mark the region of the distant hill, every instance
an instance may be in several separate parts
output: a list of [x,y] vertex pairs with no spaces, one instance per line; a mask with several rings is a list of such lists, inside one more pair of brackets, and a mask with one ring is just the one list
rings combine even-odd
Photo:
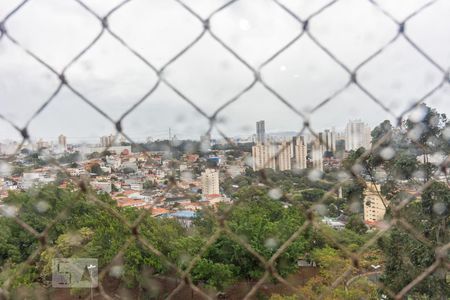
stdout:
[[274,132],[266,133],[267,136],[278,137],[293,137],[298,135],[299,133],[300,132],[292,131],[286,131],[282,132]]

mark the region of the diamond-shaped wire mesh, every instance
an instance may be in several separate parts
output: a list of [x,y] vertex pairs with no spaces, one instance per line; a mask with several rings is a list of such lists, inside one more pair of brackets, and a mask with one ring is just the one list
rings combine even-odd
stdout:
[[[239,54],[228,41],[215,31],[214,20],[242,1],[230,0],[206,15],[198,13],[186,0],[168,0],[202,27],[181,49],[170,51],[176,53],[164,63],[156,63],[128,43],[127,39],[112,29],[111,19],[134,0],[126,0],[119,3],[105,14],[100,15],[82,0],[70,0],[97,20],[99,31],[90,34],[90,40],[61,68],[57,68],[16,39],[14,31],[8,29],[8,23],[34,0],[25,0],[7,14],[0,23],[0,43],[12,43],[56,77],[58,83],[51,94],[27,121],[23,127],[0,111],[0,118],[16,129],[23,141],[17,148],[15,155],[26,142],[31,142],[29,132],[32,121],[40,116],[63,90],[67,89],[113,125],[117,131],[114,140],[121,136],[125,137],[133,146],[140,147],[128,134],[123,121],[130,114],[140,109],[145,101],[163,86],[175,93],[203,117],[210,126],[205,130],[208,134],[215,130],[233,147],[237,147],[229,136],[220,129],[220,113],[231,106],[238,105],[243,97],[259,85],[295,114],[303,125],[297,136],[308,132],[319,139],[311,118],[349,89],[356,89],[401,124],[409,113],[430,97],[444,89],[450,82],[448,67],[437,61],[409,37],[406,29],[410,21],[440,1],[429,1],[400,21],[375,0],[362,0],[395,25],[396,34],[366,56],[358,64],[351,64],[340,59],[338,54],[310,30],[311,21],[325,14],[342,1],[336,0],[330,1],[306,17],[300,17],[289,8],[285,1],[275,0],[269,2],[287,14],[290,19],[298,24],[298,32],[255,66],[254,61]],[[233,204],[222,211],[205,210],[204,217],[212,220],[212,229],[196,254],[182,267],[160,250],[162,245],[155,245],[151,237],[141,233],[142,225],[147,229],[152,226],[148,221],[151,209],[141,211],[133,221],[104,202],[98,194],[89,188],[88,182],[70,174],[69,170],[55,159],[50,159],[50,163],[66,176],[89,202],[108,212],[110,216],[122,223],[129,235],[118,252],[113,254],[110,261],[104,262],[99,274],[99,287],[95,290],[96,296],[113,300],[119,296],[106,293],[104,280],[124,258],[125,251],[133,242],[137,242],[167,267],[174,286],[164,298],[177,299],[181,290],[188,286],[197,298],[215,298],[221,295],[211,293],[194,282],[191,272],[214,243],[225,235],[255,258],[255,263],[260,265],[263,271],[245,295],[245,299],[255,298],[260,288],[271,280],[277,282],[299,298],[311,298],[301,288],[288,281],[276,268],[280,258],[298,238],[314,231],[331,245],[340,250],[351,263],[342,267],[341,276],[333,279],[330,285],[319,293],[321,299],[334,299],[339,296],[331,296],[335,288],[343,284],[349,285],[362,268],[361,263],[366,250],[380,241],[386,234],[394,229],[406,233],[421,245],[436,250],[435,260],[427,265],[410,283],[397,291],[393,291],[379,281],[375,282],[383,294],[400,300],[431,274],[442,268],[446,273],[449,268],[448,255],[450,244],[449,239],[437,244],[418,230],[403,216],[402,211],[410,202],[412,195],[407,196],[396,204],[389,204],[392,215],[372,238],[356,249],[349,249],[321,225],[317,211],[330,195],[338,192],[343,182],[337,182],[310,208],[301,211],[306,221],[300,226],[296,227],[292,234],[283,241],[269,257],[262,255],[246,238],[235,232],[228,218],[243,199],[234,199]],[[156,78],[135,102],[117,118],[112,117],[96,103],[95,99],[78,89],[67,74],[106,36],[112,38],[122,50],[127,51]],[[167,71],[205,39],[211,39],[253,78],[232,95],[211,114],[202,109],[196,98],[184,93],[167,75]],[[298,42],[308,40],[326,59],[331,61],[345,76],[343,83],[322,99],[307,113],[297,108],[288,97],[265,77],[265,70]],[[440,80],[421,95],[415,95],[416,101],[399,114],[387,106],[381,97],[360,79],[361,73],[375,60],[379,59],[400,40],[405,42],[441,76]],[[20,274],[51,246],[50,232],[72,212],[75,202],[61,209],[52,222],[39,230],[30,226],[15,214],[10,217],[39,243],[25,263],[6,279],[1,290],[3,297],[8,297],[14,281]],[[346,176],[356,180],[366,180],[361,173],[367,158],[380,153],[386,146],[394,129],[390,130],[356,160]],[[263,169],[257,173],[259,180],[293,206],[297,205],[290,194],[284,194]],[[177,186],[176,178],[171,177],[164,192],[168,193]],[[432,179],[422,183],[416,193],[420,194],[433,184]],[[446,173],[448,159],[444,159],[436,172]],[[141,149],[146,159],[153,159],[148,149]],[[284,145],[274,156],[281,155],[288,145]],[[142,277],[155,275],[142,273]],[[121,295],[126,299],[134,296]],[[384,199],[378,190],[379,198]]]

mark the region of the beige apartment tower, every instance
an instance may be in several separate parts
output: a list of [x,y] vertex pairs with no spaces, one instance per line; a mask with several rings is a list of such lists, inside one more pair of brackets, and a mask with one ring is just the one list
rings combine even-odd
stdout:
[[252,147],[253,169],[255,171],[267,168],[276,170],[276,159],[277,149],[276,145],[269,144],[261,144],[259,143]]
[[202,193],[204,196],[211,195],[219,195],[220,193],[219,180],[219,171],[215,169],[207,168],[201,175]]
[[296,137],[295,139],[294,152],[294,168],[299,170],[300,169],[306,169],[307,167],[307,146],[305,143],[304,137]]
[[283,141],[278,147],[277,155],[278,169],[278,170],[283,171],[290,170],[292,169],[291,164],[292,151],[291,150],[291,145],[288,141]]
[[280,142],[266,141],[266,144],[258,143],[252,147],[253,169],[255,171],[267,168],[280,171],[283,171],[295,169],[307,169],[307,146],[303,137],[298,137],[291,140],[291,139]]
[[364,193],[365,196],[364,201],[364,221],[368,223],[375,223],[379,221],[383,220],[386,212],[386,208],[388,204],[387,200],[379,193],[380,189],[380,185],[370,182],[366,182],[367,187]]
[[66,136],[65,136],[61,134],[58,138],[58,144],[61,149],[66,150],[67,148],[67,140]]
[[313,168],[318,170],[323,171],[323,156],[325,151],[325,147],[317,138],[311,145],[311,154],[312,166]]

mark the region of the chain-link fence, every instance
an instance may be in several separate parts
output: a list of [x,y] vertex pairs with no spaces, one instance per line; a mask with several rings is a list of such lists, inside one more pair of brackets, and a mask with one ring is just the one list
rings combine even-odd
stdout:
[[[450,82],[448,67],[437,62],[409,37],[407,29],[410,21],[440,1],[429,1],[400,21],[393,16],[376,1],[366,1],[398,26],[396,35],[354,67],[348,66],[310,30],[311,21],[341,1],[337,0],[331,1],[305,18],[301,18],[282,1],[276,0],[271,1],[296,21],[301,31],[256,67],[246,60],[215,32],[212,20],[239,1],[229,1],[214,10],[206,17],[201,16],[188,4],[181,0],[173,1],[188,14],[196,18],[204,29],[175,55],[160,67],[154,64],[151,57],[146,57],[127,43],[127,39],[114,32],[109,22],[112,16],[134,0],[125,0],[104,15],[100,15],[81,0],[71,0],[79,5],[101,25],[101,29],[89,43],[59,71],[20,42],[8,28],[8,22],[21,12],[32,0],[25,0],[6,15],[0,23],[0,44],[9,41],[56,76],[59,81],[58,86],[26,123],[24,127],[16,125],[15,119],[9,118],[0,111],[0,118],[11,125],[20,133],[22,140],[15,153],[3,161],[10,161],[26,142],[30,142],[29,126],[54,100],[65,87],[107,120],[113,124],[116,130],[115,139],[123,135],[132,146],[137,146],[148,159],[152,159],[150,152],[131,138],[122,122],[129,114],[136,110],[162,85],[170,89],[203,116],[211,125],[204,131],[209,134],[215,129],[234,149],[239,147],[217,125],[221,113],[231,105],[238,105],[241,98],[259,84],[297,115],[303,126],[297,136],[307,133],[319,138],[313,123],[309,121],[309,116],[322,109],[347,89],[357,88],[397,121],[397,126],[403,126],[406,116],[436,93],[443,90]],[[414,195],[410,194],[398,202],[386,203],[379,190],[378,195],[391,212],[391,217],[385,220],[373,236],[356,249],[349,249],[323,228],[320,218],[320,208],[330,196],[337,193],[344,181],[338,181],[312,206],[301,211],[305,221],[267,257],[252,247],[249,241],[231,228],[227,218],[243,199],[233,199],[232,204],[220,212],[206,209],[204,215],[214,220],[211,231],[197,254],[182,267],[160,250],[160,246],[152,244],[147,237],[141,234],[140,227],[150,214],[151,210],[142,210],[135,221],[131,222],[123,215],[100,199],[98,194],[88,187],[88,182],[73,175],[58,160],[49,158],[49,163],[66,175],[91,202],[108,212],[112,218],[117,218],[128,230],[130,236],[111,261],[101,268],[99,274],[99,286],[95,290],[95,297],[113,299],[119,296],[109,294],[105,288],[107,276],[123,258],[124,253],[131,243],[138,241],[142,247],[160,259],[163,264],[171,270],[170,276],[176,284],[164,297],[168,299],[180,298],[180,292],[188,286],[196,298],[215,298],[221,295],[209,293],[194,280],[191,273],[210,247],[224,235],[253,255],[256,263],[262,267],[263,272],[246,293],[245,299],[255,298],[262,287],[268,282],[276,282],[299,298],[310,298],[299,286],[288,281],[277,269],[280,257],[297,239],[313,230],[335,248],[342,252],[351,264],[345,267],[326,289],[319,292],[321,299],[340,298],[332,293],[339,286],[348,284],[353,276],[364,274],[360,263],[366,251],[375,245],[395,228],[408,234],[412,239],[435,250],[434,260],[411,281],[396,292],[378,280],[373,281],[384,296],[399,299],[405,298],[415,287],[437,271],[444,272],[444,280],[448,286],[448,252],[450,245],[447,234],[437,241],[411,224],[411,220],[403,215],[403,210],[410,204],[412,199],[429,188],[438,176],[446,175],[447,158],[443,160],[424,181],[418,184]],[[76,88],[66,74],[104,35],[109,35],[157,76],[156,82],[149,86],[146,93],[117,119],[112,118],[91,99]],[[251,82],[230,98],[210,115],[197,105],[197,99],[189,97],[165,75],[166,70],[207,36],[211,38],[244,66],[253,77]],[[305,38],[309,39],[339,67],[347,73],[346,83],[323,99],[307,114],[299,109],[265,80],[263,74],[264,69],[283,53],[292,47],[296,42]],[[439,71],[441,78],[438,83],[422,95],[416,95],[417,100],[400,114],[395,113],[358,78],[359,73],[373,60],[381,56],[400,39],[404,39],[418,54]],[[20,214],[10,214],[11,218],[38,241],[39,245],[20,268],[4,282],[1,290],[3,297],[9,297],[16,278],[26,271],[27,266],[35,264],[41,254],[54,243],[49,238],[49,232],[71,212],[72,204],[60,210],[57,216],[42,231],[38,231],[20,218]],[[352,167],[347,169],[346,180],[367,181],[368,158],[380,157],[380,152],[392,143],[392,136],[396,129],[390,127],[370,148],[356,158]],[[279,189],[264,169],[256,173],[260,182],[270,189]],[[178,186],[177,179],[171,176],[165,190],[166,194]],[[278,196],[291,205],[298,205],[289,193]],[[443,230],[447,232],[448,206],[444,211]],[[142,277],[154,275],[142,273]],[[370,180],[375,183],[376,179],[372,176]],[[285,149],[279,149],[277,156]],[[5,266],[1,272],[7,272]],[[421,142],[416,142],[418,149]]]

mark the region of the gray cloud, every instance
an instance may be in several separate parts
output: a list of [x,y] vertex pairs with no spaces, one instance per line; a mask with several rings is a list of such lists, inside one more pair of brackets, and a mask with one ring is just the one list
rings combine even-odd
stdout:
[[[262,69],[262,78],[273,88],[306,116],[316,130],[334,126],[341,129],[350,118],[362,118],[373,126],[391,116],[355,86],[351,86],[313,113],[313,109],[346,84],[350,76],[305,34],[299,40]],[[442,0],[427,8],[406,23],[406,34],[439,65],[434,67],[401,36],[381,54],[359,70],[357,80],[397,116],[442,81],[441,69],[448,70],[450,65],[450,2]],[[106,32],[96,44],[66,72],[68,81],[85,96],[114,119],[118,118],[152,88],[157,80],[156,74]],[[98,20],[73,0],[32,0],[6,22],[6,28],[13,37],[59,71],[92,41],[101,29]],[[160,68],[202,32],[202,23],[174,1],[164,0],[132,0],[110,17],[110,28],[154,66]],[[253,73],[206,33],[199,42],[166,69],[164,76],[204,112],[211,114],[252,82]],[[257,67],[303,31],[300,25],[293,17],[269,0],[240,0],[212,17],[211,24],[212,31],[253,67]],[[341,0],[310,20],[310,33],[351,70],[396,36],[397,25],[366,0]],[[23,126],[58,86],[58,78],[3,37],[0,41],[0,112],[19,126]],[[179,137],[196,137],[208,129],[208,122],[191,106],[162,83],[155,92],[123,120],[124,129],[132,138],[165,137],[170,126]],[[114,126],[68,89],[64,89],[32,123],[29,128],[32,137],[53,139],[62,132],[70,138],[96,141],[97,136],[114,132]],[[221,112],[219,127],[229,135],[253,133],[255,120],[265,119],[269,131],[299,130],[304,121],[260,84],[256,84],[251,90]],[[416,9],[428,2],[423,0],[375,1],[400,22]],[[330,1],[310,1],[284,0],[280,1],[301,18],[305,19]],[[426,102],[444,112],[450,113],[450,87],[448,82]],[[184,0],[202,18],[227,2],[218,0]],[[121,1],[85,0],[86,4],[101,16]],[[7,138],[20,138],[11,126],[0,120],[0,140]],[[3,0],[0,6],[0,18],[4,17],[19,1]]]

